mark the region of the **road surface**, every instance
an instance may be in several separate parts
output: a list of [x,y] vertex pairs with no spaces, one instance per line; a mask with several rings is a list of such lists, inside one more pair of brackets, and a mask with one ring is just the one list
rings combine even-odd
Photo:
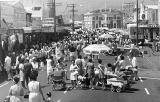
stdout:
[[[46,98],[46,93],[49,92],[53,93],[52,94],[52,98],[53,102],[159,102],[160,98],[159,94],[160,92],[160,79],[146,76],[138,75],[141,77],[142,77],[140,81],[136,82],[137,83],[133,85],[131,91],[123,92],[121,93],[111,92],[109,87],[104,91],[99,87],[96,88],[96,90],[83,90],[81,89],[71,90],[68,88],[64,90],[56,91],[52,91],[52,85],[48,85],[46,81],[47,80],[46,75],[46,70],[42,71],[41,70],[38,79],[42,86],[42,90]],[[5,81],[0,84],[0,102],[3,102],[5,97],[8,93],[10,86],[14,84],[13,83],[12,81]],[[106,56],[108,57],[102,57],[104,65],[105,64],[109,63],[107,62],[113,63],[114,61],[114,57],[110,56]],[[67,87],[71,86],[71,85],[70,81],[66,81],[67,83]],[[24,99],[24,102],[28,102],[28,99]],[[67,69],[69,69],[69,67],[70,63],[67,63],[68,65]],[[128,60],[126,58],[126,63],[129,64]],[[151,72],[152,70],[150,69],[146,69]],[[69,74],[68,72],[68,76],[69,78]],[[96,59],[95,62],[97,62]],[[26,93],[26,90],[25,91]]]

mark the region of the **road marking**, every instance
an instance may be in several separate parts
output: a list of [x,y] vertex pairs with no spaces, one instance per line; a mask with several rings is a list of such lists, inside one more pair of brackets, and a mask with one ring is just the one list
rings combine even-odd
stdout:
[[6,83],[0,86],[0,88],[8,84],[9,82]]
[[68,86],[67,88],[64,92],[64,94],[66,94],[69,88]]
[[157,69],[159,68],[157,66],[152,63],[154,62],[152,62],[144,56],[145,59],[153,66]]
[[147,94],[150,95],[149,90],[148,92],[147,88],[144,88]]
[[142,78],[140,77],[139,77],[141,82],[143,82]]
[[160,78],[154,78],[144,77],[140,77],[142,78],[155,80],[160,80]]
[[56,102],[61,102],[61,99],[60,99]]

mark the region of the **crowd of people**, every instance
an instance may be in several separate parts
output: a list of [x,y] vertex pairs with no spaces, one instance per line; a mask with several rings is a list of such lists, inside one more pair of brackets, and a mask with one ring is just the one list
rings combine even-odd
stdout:
[[[76,89],[78,84],[78,77],[81,76],[86,76],[86,74],[88,79],[89,79],[89,84],[85,86],[93,90],[94,90],[95,86],[95,84],[97,86],[100,82],[102,85],[102,89],[105,89],[106,74],[110,73],[119,75],[121,71],[121,70],[126,68],[125,57],[124,53],[122,51],[119,55],[117,52],[117,48],[119,44],[122,45],[131,45],[132,43],[133,42],[129,39],[125,39],[125,41],[120,34],[117,34],[118,38],[117,38],[113,40],[99,39],[96,32],[87,32],[92,34],[85,34],[85,32],[82,33],[84,34],[74,35],[69,36],[71,37],[67,37],[63,40],[58,42],[51,42],[46,44],[34,45],[33,45],[29,48],[24,49],[21,53],[8,53],[5,59],[4,68],[6,69],[8,76],[8,80],[12,80],[13,79],[14,83],[14,84],[10,89],[9,94],[11,97],[11,102],[21,102],[22,98],[19,97],[24,96],[24,92],[23,89],[28,89],[29,91],[29,102],[40,102],[42,96],[43,100],[46,101],[42,92],[40,83],[37,80],[37,76],[38,78],[39,71],[44,71],[46,65],[47,69],[47,82],[45,83],[49,84],[50,82],[51,77],[54,72],[65,72],[64,76],[65,80],[68,79],[67,76],[68,71],[70,74],[70,78],[72,85],[72,89]],[[102,59],[98,58],[98,66],[96,66],[94,61],[94,57],[91,53],[91,55],[86,55],[82,56],[81,52],[83,48],[87,46],[89,44],[104,44],[112,48],[115,56],[115,60],[114,64],[108,63],[107,64],[107,65],[102,64]],[[130,53],[128,57],[134,70],[134,72],[136,80],[138,80],[138,67],[137,60],[134,53],[133,52],[132,48]],[[13,78],[13,73],[14,69],[19,76],[20,77],[15,77]],[[70,69],[68,70],[66,69],[67,65],[66,62],[71,62],[70,66],[69,64]],[[19,80],[21,83],[20,87],[18,84]],[[52,94],[48,93],[49,97]],[[96,84],[94,82],[95,82],[96,79]]]

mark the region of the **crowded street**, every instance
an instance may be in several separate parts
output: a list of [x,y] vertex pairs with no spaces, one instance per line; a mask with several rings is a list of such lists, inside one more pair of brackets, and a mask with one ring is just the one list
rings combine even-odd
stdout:
[[160,0],[96,0],[0,0],[0,71],[0,102],[159,102],[160,100],[160,28]]
[[[142,68],[140,73],[142,73],[143,73],[142,75],[140,74],[139,75],[140,77],[144,77],[145,78],[141,78],[140,81],[136,82],[137,83],[133,85],[131,91],[124,92],[120,93],[114,93],[110,91],[109,87],[104,91],[99,87],[96,88],[96,90],[90,90],[84,89],[78,88],[80,89],[72,90],[70,89],[71,85],[71,83],[68,79],[67,82],[67,89],[64,90],[52,91],[52,85],[48,85],[46,82],[47,78],[46,79],[47,74],[46,73],[46,68],[44,71],[40,71],[38,78],[38,81],[41,83],[43,92],[44,92],[44,96],[47,92],[51,92],[52,94],[52,98],[53,102],[95,102],[137,102],[158,102],[160,99],[159,95],[160,89],[159,85],[160,83],[160,76],[154,75],[150,75],[144,74],[143,70],[146,70]],[[3,101],[5,97],[8,93],[8,90],[13,83],[12,81],[8,82],[9,81],[6,81],[0,84],[0,101],[4,102]],[[103,63],[113,62],[114,61],[114,57],[112,56],[107,56],[102,58],[104,62]],[[146,72],[152,72],[153,70],[157,70],[153,67],[147,70],[149,71]],[[28,99],[26,99],[22,102],[28,102]],[[143,59],[145,64],[145,62],[147,60]],[[69,65],[70,63],[68,62],[67,64]],[[67,68],[68,69],[69,69],[68,65]],[[69,78],[69,74],[68,72],[68,76]],[[27,92],[27,90],[24,91]]]

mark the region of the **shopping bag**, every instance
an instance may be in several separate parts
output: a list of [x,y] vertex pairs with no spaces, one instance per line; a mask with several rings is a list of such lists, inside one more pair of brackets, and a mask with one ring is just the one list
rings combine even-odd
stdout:
[[10,96],[6,96],[4,100],[4,102],[10,102]]
[[76,71],[72,74],[75,76],[78,75],[78,71]]
[[24,96],[25,99],[28,99],[29,97],[29,93],[27,92]]

